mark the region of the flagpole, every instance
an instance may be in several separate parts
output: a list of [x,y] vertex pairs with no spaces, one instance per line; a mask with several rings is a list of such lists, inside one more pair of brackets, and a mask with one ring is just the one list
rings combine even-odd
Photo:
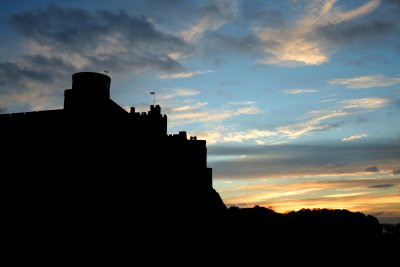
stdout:
[[153,104],[155,107],[155,92],[151,92],[149,93],[153,95]]

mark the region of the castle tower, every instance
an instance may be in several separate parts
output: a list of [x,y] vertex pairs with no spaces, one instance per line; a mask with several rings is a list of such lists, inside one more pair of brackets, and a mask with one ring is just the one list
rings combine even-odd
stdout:
[[106,108],[107,104],[110,99],[110,88],[111,78],[108,76],[100,73],[88,72],[81,72],[73,74],[72,79],[72,89],[65,89],[64,110],[69,111],[80,111],[85,110],[100,111]]

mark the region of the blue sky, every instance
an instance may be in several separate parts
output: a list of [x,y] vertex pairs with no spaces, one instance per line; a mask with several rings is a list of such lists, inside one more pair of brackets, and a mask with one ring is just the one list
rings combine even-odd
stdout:
[[214,170],[214,185],[227,205],[246,206],[262,205],[282,212],[304,208],[344,208],[377,216],[383,222],[400,222],[400,124],[398,120],[400,109],[400,2],[395,0],[311,1],[211,0],[207,1],[163,0],[131,1],[3,1],[0,13],[0,107],[1,113],[62,108],[63,90],[71,87],[71,75],[78,71],[111,72],[112,84],[112,98],[124,108],[134,106],[140,111],[147,111],[155,93],[155,100],[168,116],[169,134],[183,130],[208,141],[208,164]]

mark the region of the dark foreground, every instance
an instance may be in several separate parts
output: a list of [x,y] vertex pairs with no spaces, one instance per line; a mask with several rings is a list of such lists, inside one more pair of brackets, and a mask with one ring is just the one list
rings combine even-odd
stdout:
[[241,209],[233,207],[224,210],[204,211],[169,209],[155,206],[151,209],[137,207],[129,210],[113,209],[91,209],[86,206],[75,206],[73,210],[59,212],[55,210],[41,210],[39,206],[35,211],[22,211],[4,219],[7,223],[3,226],[7,255],[14,255],[15,262],[28,259],[32,262],[45,262],[55,258],[57,262],[75,262],[76,256],[92,263],[106,258],[112,262],[127,258],[134,262],[145,259],[148,263],[156,261],[173,262],[188,258],[190,267],[197,262],[212,258],[234,262],[238,260],[265,260],[273,258],[288,263],[293,261],[317,263],[316,257],[325,257],[325,263],[338,263],[346,258],[361,263],[379,260],[382,264],[397,261],[399,245],[399,225],[395,225],[391,234],[384,234],[381,225],[375,217],[343,210],[332,210],[324,209],[312,210],[306,209],[286,214],[280,214],[268,209],[260,207]]

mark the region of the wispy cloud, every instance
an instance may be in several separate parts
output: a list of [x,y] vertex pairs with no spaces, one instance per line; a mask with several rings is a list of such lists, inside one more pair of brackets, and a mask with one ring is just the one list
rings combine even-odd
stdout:
[[[209,147],[209,155],[213,158],[217,157],[221,160],[209,163],[215,169],[217,177],[241,178],[245,177],[252,178],[257,177],[270,179],[276,177],[351,177],[355,176],[364,177],[370,177],[376,174],[386,174],[389,178],[393,174],[393,170],[398,170],[398,159],[400,156],[400,148],[398,144],[394,143],[383,145],[361,144],[357,142],[345,142],[337,144],[308,146],[294,145],[256,145],[258,144],[243,146],[225,145],[217,144]],[[234,158],[242,154],[249,155],[245,161],[235,161]],[[374,173],[369,170],[370,166],[375,166],[379,171]],[[378,160],[375,155],[379,155]],[[223,134],[219,138],[223,138]],[[275,138],[278,136],[271,136]]]
[[157,96],[157,98],[159,101],[163,101],[168,100],[179,97],[188,97],[198,95],[200,92],[200,90],[191,88],[167,88],[160,92],[156,92]]
[[363,134],[359,135],[355,135],[343,138],[342,141],[345,142],[356,140],[362,138],[364,138],[368,136],[368,134]]
[[299,94],[312,93],[319,92],[319,90],[313,89],[288,89],[283,91],[285,92],[283,93],[288,94]]
[[257,36],[263,43],[263,49],[268,56],[263,59],[260,63],[269,64],[274,64],[295,63],[309,65],[318,65],[328,61],[329,57],[328,49],[329,45],[324,39],[315,37],[319,28],[326,25],[337,25],[365,15],[373,11],[379,4],[381,0],[372,0],[359,7],[345,12],[340,10],[339,7],[334,7],[336,0],[330,1],[313,1],[308,4],[305,15],[298,20],[294,26],[282,28],[258,28],[254,29]]
[[243,101],[239,102],[231,101],[227,103],[230,105],[252,105],[256,103],[255,101]]
[[201,102],[189,99],[188,99],[184,101],[185,105],[181,106],[173,107],[172,110],[174,112],[186,112],[192,110],[196,110],[201,108],[209,104],[207,103],[209,102]]
[[[180,126],[195,123],[220,123],[230,118],[231,118],[243,115],[253,115],[258,114],[264,112],[252,101],[247,101],[240,105],[227,105],[220,108],[211,108],[207,107],[208,103],[189,100],[186,100],[186,104],[190,105],[176,105],[172,111],[176,111],[169,115],[170,122],[174,126]],[[202,131],[201,138],[208,137],[208,142],[212,143],[217,140],[221,140],[222,133],[210,133]],[[222,129],[217,127],[213,131],[217,131],[217,129]]]
[[334,102],[337,100],[335,99],[324,99],[319,102],[322,103]]
[[232,132],[224,136],[223,135],[222,141],[227,142],[242,142],[248,140],[263,138],[273,136],[277,134],[273,132],[266,130],[251,130],[247,131],[244,131]]
[[199,138],[207,140],[207,144],[228,143],[240,143],[248,141],[253,141],[259,145],[274,145],[281,144],[288,141],[272,141],[268,140],[269,138],[277,135],[276,131],[257,129],[253,129],[242,131],[237,131],[233,130],[228,127],[218,127],[210,131],[200,131],[195,133]]
[[365,171],[368,172],[374,173],[379,172],[379,168],[375,166],[373,166],[366,168]]
[[[354,19],[355,18],[363,16],[371,12],[379,5],[380,1],[381,0],[372,0],[362,6],[346,12],[341,11],[337,11],[336,14],[332,14],[333,16],[332,21],[335,23],[339,23]],[[331,1],[327,1],[327,4],[325,5],[324,12],[322,13],[329,12],[330,7],[337,1],[333,0],[329,0]]]
[[358,89],[369,88],[382,87],[386,87],[398,84],[400,83],[400,76],[396,76],[390,77],[382,75],[372,75],[368,76],[360,76],[349,78],[344,78],[334,79],[329,81],[330,84],[338,85],[342,85],[348,88]]
[[365,192],[357,192],[355,193],[344,193],[338,194],[326,195],[323,197],[333,198],[331,197],[336,198],[348,197],[357,196],[364,195],[367,193]]
[[228,191],[239,191],[243,193],[260,192],[260,191],[267,192],[275,192],[296,191],[300,192],[306,189],[313,188],[311,191],[324,190],[327,192],[337,191],[335,192],[352,191],[364,191],[369,188],[392,188],[400,184],[400,182],[395,179],[391,178],[365,179],[355,177],[348,179],[343,179],[339,177],[333,180],[321,179],[316,179],[313,177],[299,182],[296,177],[286,180],[286,183],[273,183],[278,179],[260,180],[256,180],[254,184],[250,183],[246,185],[232,186]]
[[342,104],[344,109],[364,109],[371,110],[381,108],[388,104],[389,102],[388,100],[384,98],[374,97],[372,98],[362,98],[358,99],[346,100],[339,102]]
[[[223,142],[243,142],[249,140],[253,140],[258,144],[264,144],[271,145],[282,144],[294,139],[317,132],[328,131],[332,129],[336,129],[342,125],[344,121],[338,121],[338,119],[357,114],[357,115],[381,108],[390,103],[387,99],[377,97],[373,98],[360,98],[340,101],[335,109],[323,109],[310,111],[303,116],[304,121],[276,127],[272,129],[253,129],[245,131],[232,131],[232,129],[223,129],[225,131],[216,133],[216,129],[209,131],[204,131],[208,137],[211,144]],[[248,106],[241,108],[237,108],[234,112],[225,110],[219,111],[219,115],[214,115],[210,114],[208,119],[205,117],[200,120],[208,121],[212,121],[218,118],[228,118],[240,114],[247,114],[249,115],[261,113],[260,109],[251,101],[241,103],[233,102],[232,105],[237,105],[248,104]],[[367,133],[343,138],[342,141],[347,142],[366,137]],[[267,135],[257,137],[254,133],[267,131]],[[190,114],[193,118],[203,116],[200,114]],[[272,136],[279,140],[271,140]],[[218,128],[220,131],[223,128]]]
[[[371,98],[360,98],[340,101],[336,109],[324,109],[311,111],[304,116],[305,118],[309,118],[307,121],[278,127],[276,129],[277,133],[281,134],[290,139],[295,139],[307,134],[318,131],[325,131],[336,127],[341,124],[327,121],[333,119],[367,112],[381,108],[390,103],[386,98],[373,97]],[[346,142],[350,140],[342,140]],[[362,136],[358,138],[365,137],[366,136]]]
[[310,177],[310,179],[301,181],[295,179],[291,179],[286,183],[274,183],[274,180],[270,180],[266,181],[260,180],[255,184],[243,185],[237,187],[237,190],[241,190],[246,192],[253,191],[264,191],[268,190],[273,191],[296,190],[301,190],[309,188],[317,188],[321,190],[335,190],[339,191],[352,190],[364,190],[368,188],[373,188],[386,187],[393,187],[399,184],[400,186],[400,181],[393,178],[364,179],[361,179],[356,177],[348,179],[344,179],[338,176],[337,179],[327,180],[315,179],[315,177]]
[[254,107],[247,107],[249,108],[233,109],[224,108],[218,109],[212,109],[210,108],[206,110],[200,110],[196,112],[174,113],[169,116],[171,122],[175,125],[181,125],[193,123],[216,122],[221,122],[229,118],[241,115],[251,115],[256,114],[261,112],[260,108]]
[[306,188],[308,189],[294,190],[288,191],[268,192],[264,193],[254,194],[252,196],[248,197],[245,198],[238,202],[243,202],[243,200],[250,204],[251,203],[272,199],[290,197],[303,195],[311,192],[320,190],[320,188]]
[[160,79],[174,79],[185,78],[189,78],[195,76],[202,75],[200,74],[210,73],[214,71],[208,70],[205,71],[189,71],[174,73],[168,73],[162,74],[157,77]]
[[204,33],[210,30],[216,30],[222,26],[228,21],[232,19],[237,15],[238,11],[238,5],[236,0],[222,0],[214,2],[214,4],[207,7],[202,17],[193,25],[188,29],[181,32],[180,35],[186,42],[193,43],[197,42],[202,37]]
[[369,188],[383,189],[390,188],[394,187],[396,185],[392,183],[387,183],[385,184],[377,184],[369,186]]
[[206,111],[204,110],[195,112],[191,112],[171,114],[169,118],[171,122],[174,126],[179,125],[183,125],[193,123],[216,122],[221,122],[238,114],[235,111],[231,110],[221,110],[209,109]]
[[264,145],[265,143],[265,141],[261,140],[256,140],[255,142],[259,145]]
[[255,105],[249,105],[251,106],[244,107],[237,109],[237,113],[240,114],[252,115],[262,113],[262,110]]
[[338,117],[342,117],[348,115],[348,113],[344,111],[338,110],[333,110],[331,111],[326,111],[326,114],[320,115],[322,116],[315,117],[305,122],[297,123],[289,125],[279,127],[276,129],[278,133],[285,135],[288,139],[294,139],[309,133],[317,131],[322,131],[331,128],[333,124],[326,123],[322,123],[327,120]]

